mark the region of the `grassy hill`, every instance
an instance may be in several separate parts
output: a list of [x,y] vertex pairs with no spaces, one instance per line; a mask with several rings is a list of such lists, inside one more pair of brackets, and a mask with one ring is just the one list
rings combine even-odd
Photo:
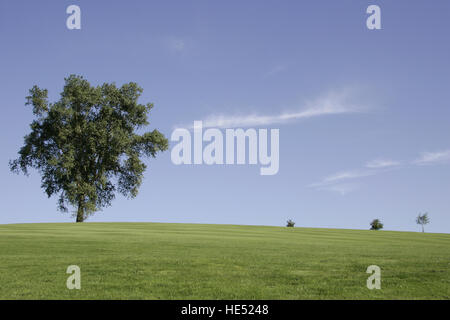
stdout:
[[[0,225],[0,299],[432,299],[450,299],[450,235],[398,232],[218,225],[138,223],[86,223],[82,224],[36,224]],[[365,271],[369,265],[378,265],[382,270],[382,290],[370,290],[365,286],[368,275]],[[68,265],[78,265],[81,269],[81,290],[67,290],[66,285]]]

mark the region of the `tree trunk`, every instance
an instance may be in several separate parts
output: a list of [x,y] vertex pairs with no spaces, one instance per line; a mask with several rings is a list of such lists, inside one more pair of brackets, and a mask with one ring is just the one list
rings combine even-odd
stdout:
[[424,225],[422,225],[422,231],[424,234]]
[[76,220],[77,223],[85,221],[84,220],[84,213],[82,201],[79,201]]

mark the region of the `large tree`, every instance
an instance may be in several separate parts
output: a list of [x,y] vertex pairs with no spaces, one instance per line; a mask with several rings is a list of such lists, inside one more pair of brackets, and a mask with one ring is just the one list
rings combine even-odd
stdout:
[[26,105],[32,105],[35,118],[30,126],[32,131],[24,137],[24,146],[20,149],[18,159],[10,162],[10,169],[15,172],[22,172],[28,175],[28,168],[35,168],[40,172],[42,179],[42,187],[48,196],[59,195],[58,208],[67,213],[69,205],[75,208],[76,222],[82,222],[90,215],[104,207],[110,205],[117,191],[130,198],[136,197],[146,166],[142,161],[143,156],[155,157],[157,153],[168,149],[168,140],[157,130],[140,134],[135,132],[149,124],[147,115],[154,104],[139,104],[138,100],[143,90],[137,84],[132,82],[119,87],[114,84],[105,83],[100,86],[92,86],[81,76],[72,75],[65,79],[65,84],[60,100],[54,103],[48,103],[48,91],[35,86],[30,90]]

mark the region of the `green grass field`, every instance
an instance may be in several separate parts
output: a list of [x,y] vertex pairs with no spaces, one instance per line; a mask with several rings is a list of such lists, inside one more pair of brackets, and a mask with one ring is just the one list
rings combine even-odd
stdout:
[[[85,223],[81,224],[34,224],[0,225],[0,299],[7,299],[450,299],[450,234],[436,234],[400,232],[220,225],[137,223]],[[366,286],[368,265],[378,265],[382,271],[381,290],[369,290]],[[67,290],[66,285],[68,265],[78,265],[81,269],[81,290]]]

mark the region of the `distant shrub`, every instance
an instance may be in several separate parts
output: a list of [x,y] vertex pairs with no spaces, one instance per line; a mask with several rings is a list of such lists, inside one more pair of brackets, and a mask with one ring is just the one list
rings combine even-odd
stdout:
[[287,225],[285,226],[290,227],[294,227],[295,223],[292,219],[288,219],[290,220],[287,220]]
[[370,223],[371,227],[370,230],[379,230],[383,228],[383,224],[379,219],[375,219]]

